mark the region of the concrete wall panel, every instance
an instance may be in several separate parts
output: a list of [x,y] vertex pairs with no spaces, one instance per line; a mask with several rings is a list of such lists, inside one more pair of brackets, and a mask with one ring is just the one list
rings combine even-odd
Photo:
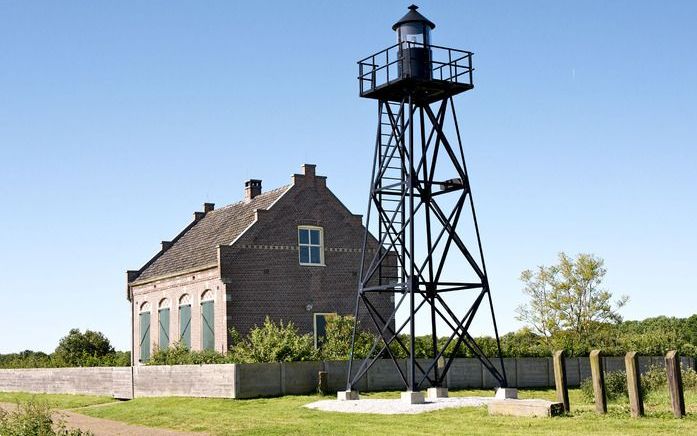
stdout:
[[316,362],[285,362],[281,364],[281,371],[282,391],[284,395],[316,393],[318,386],[318,372],[323,369],[324,365],[322,361]]
[[235,370],[235,387],[234,398],[249,398],[279,396],[283,394],[281,376],[281,363],[257,363],[253,364],[234,364]]
[[547,362],[548,358],[518,358],[516,364],[516,385],[530,387],[545,387],[549,386],[549,366]]

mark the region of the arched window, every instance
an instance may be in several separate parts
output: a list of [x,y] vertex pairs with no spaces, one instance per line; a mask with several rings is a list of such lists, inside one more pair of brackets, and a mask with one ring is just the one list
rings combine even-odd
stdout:
[[187,294],[183,294],[179,300],[179,341],[185,346],[190,349],[191,347],[191,297]]
[[214,309],[214,294],[210,289],[203,292],[201,299],[201,339],[202,349],[208,349],[212,350],[215,349]]
[[160,300],[158,307],[159,340],[158,343],[160,349],[165,349],[169,347],[170,339],[170,302],[167,298]]
[[148,361],[150,357],[150,315],[151,307],[149,302],[145,302],[140,306],[139,317],[139,324],[140,342],[139,340],[140,356],[139,361],[144,362]]

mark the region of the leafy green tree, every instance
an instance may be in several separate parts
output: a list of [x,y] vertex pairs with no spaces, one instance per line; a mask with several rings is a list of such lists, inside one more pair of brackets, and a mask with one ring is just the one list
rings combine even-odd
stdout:
[[99,332],[88,330],[83,333],[78,329],[71,329],[68,334],[59,341],[59,344],[53,354],[54,359],[66,366],[94,366],[95,362],[104,357],[116,353],[108,338]]
[[550,266],[539,266],[535,271],[529,270],[523,271],[520,278],[524,285],[523,292],[529,297],[529,301],[516,309],[517,319],[527,323],[533,331],[544,337],[548,346],[557,348],[560,344],[554,344],[552,338],[562,339],[566,347],[577,348],[594,337],[602,323],[618,323],[622,321],[619,311],[629,300],[627,296],[622,296],[613,304],[612,293],[601,286],[606,273],[603,259],[590,254],[579,254],[574,259],[562,252],[558,258],[560,263]]

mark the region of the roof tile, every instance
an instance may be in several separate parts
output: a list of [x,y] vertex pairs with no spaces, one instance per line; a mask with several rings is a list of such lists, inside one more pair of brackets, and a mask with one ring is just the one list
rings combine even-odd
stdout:
[[267,209],[292,186],[288,185],[261,194],[247,202],[241,201],[209,212],[198,222],[182,235],[163,253],[143,269],[135,280],[138,282],[210,265],[217,263],[217,246],[231,243],[248,227],[255,221],[255,209]]

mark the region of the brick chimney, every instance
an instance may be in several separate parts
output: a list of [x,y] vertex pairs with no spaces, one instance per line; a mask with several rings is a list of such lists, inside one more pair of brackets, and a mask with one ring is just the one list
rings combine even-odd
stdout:
[[314,164],[303,164],[302,166],[303,174],[307,177],[315,177],[316,173],[316,165]]
[[257,179],[250,179],[245,182],[245,201],[249,201],[261,194],[262,190],[262,181]]
[[204,203],[203,206],[203,212],[206,213],[213,211],[215,208],[215,204],[213,203]]

